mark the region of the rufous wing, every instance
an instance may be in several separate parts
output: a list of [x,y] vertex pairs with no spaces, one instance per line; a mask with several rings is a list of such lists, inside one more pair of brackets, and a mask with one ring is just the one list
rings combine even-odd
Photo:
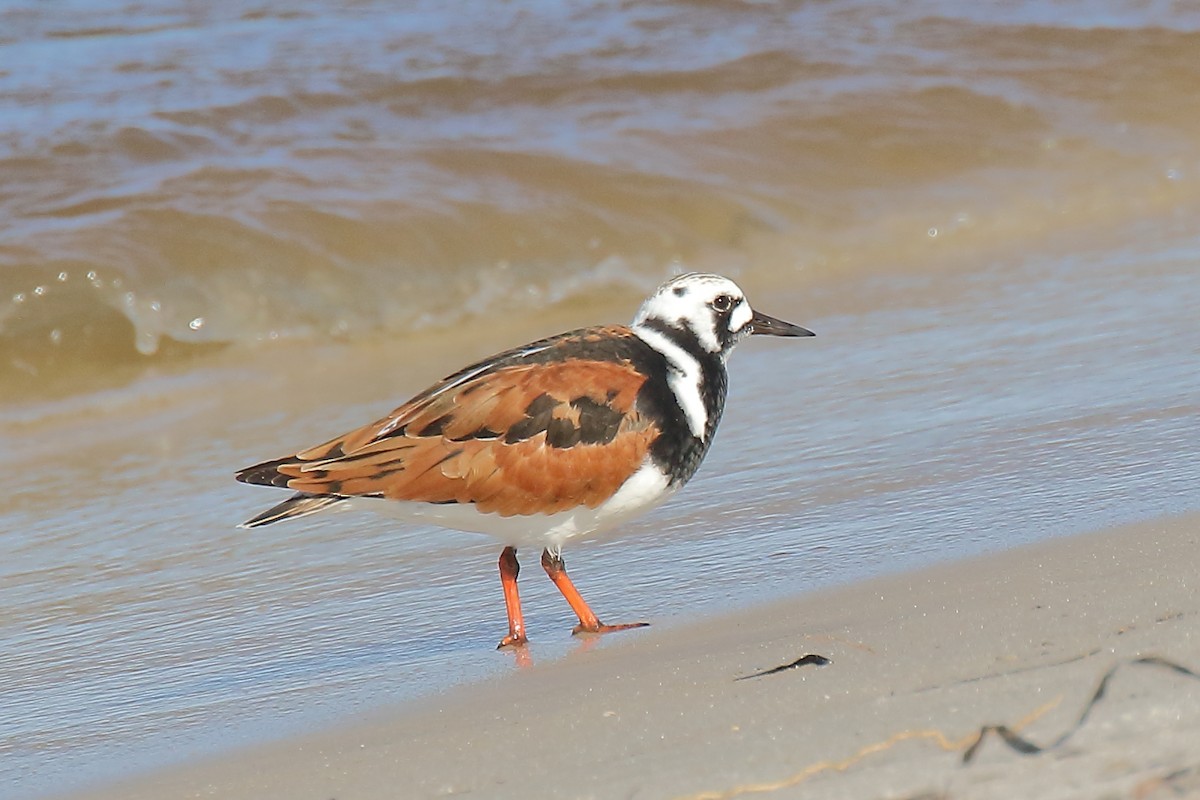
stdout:
[[482,512],[507,516],[557,512],[579,505],[596,507],[613,494],[642,463],[659,430],[637,410],[637,397],[646,378],[626,361],[568,358],[530,363],[513,363],[450,378],[376,422],[289,457],[251,467],[238,475],[243,481],[287,487],[311,495],[366,496],[434,503],[472,503]]

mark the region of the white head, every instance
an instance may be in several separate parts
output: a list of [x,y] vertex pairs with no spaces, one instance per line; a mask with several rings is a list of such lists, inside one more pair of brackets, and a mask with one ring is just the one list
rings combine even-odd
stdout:
[[728,278],[712,274],[688,273],[673,278],[664,283],[644,302],[634,318],[634,331],[652,329],[662,333],[669,329],[693,339],[703,351],[718,355],[724,360],[740,340],[749,334],[765,334],[781,336],[813,336],[812,331],[753,311],[740,288]]

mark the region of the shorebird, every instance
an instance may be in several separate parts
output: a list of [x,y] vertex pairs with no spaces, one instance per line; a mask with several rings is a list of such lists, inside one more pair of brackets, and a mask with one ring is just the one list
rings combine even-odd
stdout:
[[574,633],[600,633],[639,627],[648,623],[602,624],[571,582],[561,555],[563,544],[608,529],[666,500],[694,475],[710,446],[724,407],[727,386],[726,359],[745,335],[813,336],[810,330],[754,311],[735,282],[717,275],[689,273],[666,281],[642,304],[630,326],[598,326],[571,331],[500,353],[452,374],[378,420],[319,445],[243,469],[235,476],[241,482],[292,489],[294,495],[241,525],[250,528],[307,515],[339,505],[369,508],[454,529],[490,534],[504,544],[498,563],[510,630],[498,647],[527,643],[517,584],[519,547],[541,548],[541,565],[579,619]]

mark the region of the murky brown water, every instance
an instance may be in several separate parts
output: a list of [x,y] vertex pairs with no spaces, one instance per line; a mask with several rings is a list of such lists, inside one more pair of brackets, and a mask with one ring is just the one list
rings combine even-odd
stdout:
[[[644,292],[676,267],[733,273],[760,308],[818,330],[811,342],[747,342],[733,359],[731,404],[711,459],[683,495],[615,537],[567,552],[575,577],[601,612],[660,623],[887,570],[1197,506],[1200,366],[1200,13],[1178,7],[1032,3],[988,10],[947,3],[731,3],[440,5],[312,2],[248,11],[240,4],[7,3],[0,13],[0,459],[8,490],[0,505],[0,782],[25,797],[305,728],[513,668],[492,646],[504,628],[492,542],[350,513],[249,533],[232,527],[276,495],[232,482],[232,470],[370,420],[460,364],[502,347],[575,325],[628,319]],[[524,580],[535,661],[572,652],[569,611],[533,569]]]

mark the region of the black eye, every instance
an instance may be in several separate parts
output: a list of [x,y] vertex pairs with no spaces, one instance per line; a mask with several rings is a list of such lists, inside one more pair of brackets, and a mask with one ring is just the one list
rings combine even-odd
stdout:
[[728,312],[733,307],[733,298],[728,295],[720,295],[712,300],[711,305],[713,309],[720,313]]

